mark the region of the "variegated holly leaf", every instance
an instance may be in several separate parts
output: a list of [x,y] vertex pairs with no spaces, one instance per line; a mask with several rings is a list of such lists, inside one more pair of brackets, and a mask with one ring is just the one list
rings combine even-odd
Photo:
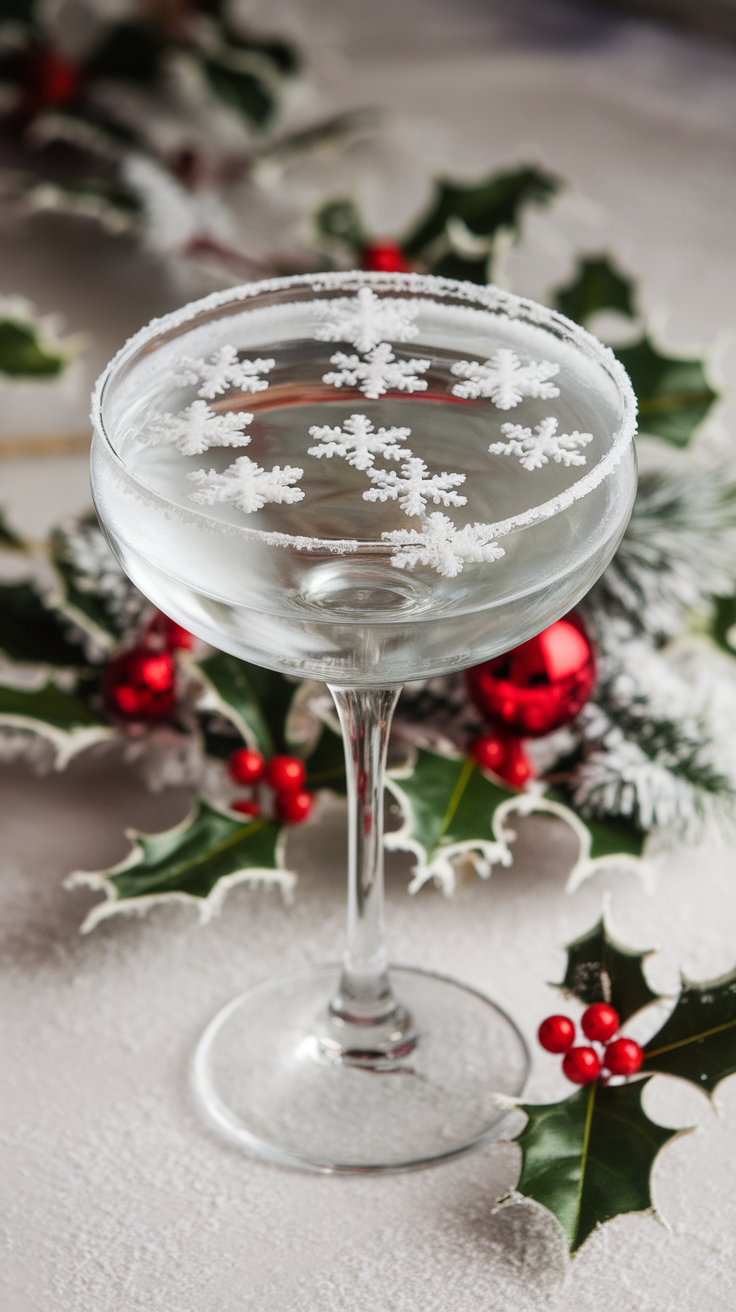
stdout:
[[8,550],[23,550],[26,545],[23,540],[10,526],[1,510],[0,511],[0,548]]
[[580,261],[570,283],[556,292],[556,308],[573,321],[584,325],[597,313],[603,310],[613,310],[633,320],[637,317],[634,298],[634,282],[617,270],[605,255]]
[[80,667],[88,664],[82,645],[69,639],[69,623],[64,621],[57,611],[46,605],[36,590],[27,582],[0,585],[0,649],[13,660],[58,667]]
[[227,891],[238,883],[276,884],[287,897],[292,891],[297,877],[283,866],[284,830],[271,821],[257,818],[245,823],[199,799],[190,813],[181,823],[161,833],[149,835],[128,831],[132,846],[128,856],[116,866],[97,872],[76,871],[65,880],[67,888],[84,886],[105,892],[106,899],[92,908],[82,926],[82,932],[88,932],[103,919],[119,912],[138,912],[157,902],[175,899],[196,903],[202,920],[206,921],[219,909]]
[[231,722],[248,744],[268,757],[277,749],[275,744],[283,733],[283,726],[294,689],[282,676],[255,666],[227,653],[217,652],[193,665],[194,670],[203,683],[203,690],[197,702],[199,711],[216,712]]
[[110,651],[135,630],[148,603],[126,576],[102,534],[95,515],[91,515],[70,526],[54,529],[49,540],[49,554],[59,582],[58,596],[54,600],[59,610],[90,636],[101,651]]
[[559,987],[566,993],[575,997],[587,1006],[596,1002],[605,1002],[613,1006],[622,1022],[659,997],[648,984],[642,966],[652,952],[638,952],[622,947],[609,934],[603,917],[593,929],[569,945],[567,949],[568,960],[565,976]]
[[724,976],[707,982],[693,982],[683,978],[682,989],[674,1009],[659,1031],[646,1045],[643,1070],[678,1076],[711,1093],[722,1079],[736,1072],[736,969]]
[[45,343],[37,326],[29,322],[24,322],[5,317],[0,313],[0,374],[11,378],[46,379],[58,377],[68,365],[68,357],[61,351]]
[[522,1167],[517,1192],[542,1204],[558,1218],[565,1232],[570,1252],[574,1253],[595,1228],[618,1215],[631,1212],[654,1212],[650,1183],[652,1167],[660,1149],[680,1132],[653,1124],[640,1104],[647,1080],[607,1087],[597,1080],[557,1103],[541,1105],[520,1104],[529,1121],[516,1139],[522,1151]]
[[0,728],[14,729],[36,734],[50,742],[56,753],[56,769],[63,769],[72,757],[94,744],[115,736],[115,730],[78,698],[60,690],[51,682],[39,689],[31,690],[0,686]]

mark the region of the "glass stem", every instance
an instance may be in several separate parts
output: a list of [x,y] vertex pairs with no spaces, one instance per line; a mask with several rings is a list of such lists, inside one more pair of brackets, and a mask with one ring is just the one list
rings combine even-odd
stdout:
[[383,841],[383,798],[385,765],[390,726],[401,688],[377,689],[351,689],[330,687],[342,728],[346,761],[349,825],[348,899],[347,944],[339,990],[330,1007],[332,1016],[349,1025],[378,1026],[390,1023],[399,1010],[389,982],[384,916]]

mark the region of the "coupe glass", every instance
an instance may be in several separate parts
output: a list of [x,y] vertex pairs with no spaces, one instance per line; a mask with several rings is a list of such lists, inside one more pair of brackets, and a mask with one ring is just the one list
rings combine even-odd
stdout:
[[92,485],[98,514],[122,566],[144,595],[180,624],[221,649],[275,670],[328,683],[343,730],[348,780],[349,830],[347,945],[341,965],[320,965],[268,981],[227,1005],[206,1029],[194,1061],[195,1086],[208,1115],[231,1139],[271,1160],[327,1171],[395,1170],[448,1158],[499,1134],[511,1097],[521,1093],[528,1069],[528,1049],[510,1017],[476,990],[437,973],[389,965],[383,928],[383,775],[391,717],[402,685],[475,665],[532,637],[575,605],[609,562],[624,532],[635,492],[635,402],[628,378],[609,350],[579,327],[551,310],[495,288],[422,276],[349,272],[281,278],[220,292],[149,325],[129,341],[105,371],[95,392]]

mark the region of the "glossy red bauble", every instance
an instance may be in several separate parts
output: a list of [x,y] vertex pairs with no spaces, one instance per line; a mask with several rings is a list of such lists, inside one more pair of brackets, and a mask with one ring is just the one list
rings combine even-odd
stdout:
[[588,1039],[602,1043],[607,1043],[618,1031],[620,1023],[618,1013],[609,1005],[605,1003],[595,1003],[588,1007],[581,1018],[581,1028]]
[[304,790],[290,791],[279,794],[276,799],[275,808],[277,818],[286,824],[299,824],[304,822],[308,817],[312,809],[314,799],[312,794]]
[[372,243],[365,247],[362,253],[362,266],[365,270],[380,272],[409,272],[411,267],[401,249],[396,243],[387,240]]
[[175,691],[176,669],[173,657],[167,652],[156,653],[143,648],[136,648],[124,654],[109,664],[105,672],[103,681],[106,703],[111,711],[127,719],[152,722],[166,718],[172,713],[175,705]]
[[575,1035],[575,1024],[566,1016],[558,1014],[548,1017],[542,1021],[538,1031],[538,1041],[547,1052],[558,1054],[569,1051],[574,1041]]
[[259,781],[264,774],[265,764],[264,758],[258,751],[248,748],[241,748],[232,753],[228,761],[228,771],[232,779],[237,783],[244,785],[252,785]]
[[265,770],[265,780],[277,793],[296,792],[302,791],[306,776],[306,771],[303,761],[296,757],[285,755],[276,755],[268,763]]
[[242,799],[231,804],[231,810],[235,811],[241,814],[255,818],[260,815],[260,808],[257,803],[249,799]]
[[604,1065],[612,1075],[627,1076],[635,1074],[640,1069],[645,1055],[637,1042],[627,1038],[619,1038],[609,1044],[605,1052]]
[[597,676],[593,648],[577,616],[570,614],[514,650],[467,671],[468,686],[473,701],[486,719],[518,737],[535,737],[545,735],[571,720],[579,713],[592,691]]
[[602,1067],[599,1057],[592,1047],[572,1047],[567,1052],[563,1060],[562,1067],[564,1074],[571,1082],[582,1085],[590,1083],[597,1079],[601,1072]]

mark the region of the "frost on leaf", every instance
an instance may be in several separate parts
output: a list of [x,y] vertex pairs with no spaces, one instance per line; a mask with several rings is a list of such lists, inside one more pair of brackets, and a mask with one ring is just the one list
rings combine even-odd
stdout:
[[426,390],[427,382],[417,376],[429,368],[431,361],[426,359],[397,360],[388,343],[382,341],[368,353],[365,361],[361,361],[357,355],[349,356],[340,351],[331,357],[331,363],[338,366],[338,371],[325,374],[321,380],[338,388],[345,384],[352,387],[358,387],[368,399],[376,399],[390,390],[413,392]]
[[489,454],[519,455],[521,466],[530,471],[541,467],[551,459],[568,467],[586,465],[586,459],[576,448],[588,445],[593,439],[593,434],[587,433],[557,434],[558,420],[549,416],[536,426],[534,434],[530,428],[508,423],[502,425],[501,430],[509,440],[505,443],[499,442],[489,445]]
[[498,543],[490,539],[489,526],[478,523],[459,529],[446,515],[435,511],[423,521],[421,530],[397,530],[383,533],[381,538],[397,547],[390,563],[397,567],[412,570],[418,565],[428,565],[444,576],[450,578],[456,577],[462,571],[464,562],[493,562],[503,557],[505,553]]
[[303,491],[292,486],[303,474],[303,470],[288,466],[281,469],[278,465],[269,471],[262,469],[247,456],[241,456],[222,473],[200,470],[189,473],[188,478],[198,486],[199,490],[189,495],[191,500],[210,506],[218,502],[232,502],[236,508],[248,514],[261,509],[267,503],[294,503],[303,499]]
[[397,444],[410,436],[411,432],[409,428],[393,427],[374,431],[372,422],[364,414],[354,414],[344,421],[343,427],[313,426],[309,429],[310,436],[320,439],[319,445],[308,448],[308,454],[319,458],[323,456],[330,458],[335,455],[345,458],[347,463],[362,471],[368,470],[373,466],[375,456],[379,454],[389,459],[398,459],[403,456],[411,456],[411,451]]
[[247,446],[251,439],[243,431],[253,418],[253,414],[244,412],[221,414],[215,413],[204,400],[197,400],[176,416],[166,413],[151,419],[145,426],[141,434],[142,440],[149,445],[175,445],[184,456],[200,455],[213,446]]
[[233,387],[253,393],[268,389],[268,382],[259,377],[260,373],[269,372],[275,365],[275,359],[239,360],[236,348],[232,345],[224,345],[208,359],[183,357],[180,362],[181,370],[174,379],[175,383],[182,386],[201,382],[198,392],[199,397],[211,399]]
[[559,396],[559,389],[548,381],[559,373],[560,366],[548,361],[531,362],[523,366],[515,352],[503,347],[484,363],[469,361],[459,361],[452,366],[451,373],[466,380],[452,387],[453,395],[465,398],[489,397],[499,409],[513,408],[526,396],[534,398],[550,399]]
[[425,512],[429,498],[437,504],[460,506],[466,504],[467,498],[450,490],[465,483],[465,474],[445,473],[430,475],[427,466],[421,458],[410,456],[401,467],[400,473],[379,469],[369,469],[368,476],[376,486],[363,493],[364,500],[375,501],[399,500],[399,505],[407,515],[421,515]]
[[407,341],[417,336],[419,331],[414,322],[419,308],[416,302],[379,297],[369,288],[365,287],[360,289],[355,297],[347,297],[317,303],[317,312],[324,320],[316,327],[315,338],[324,341],[348,341],[364,354],[383,341]]

